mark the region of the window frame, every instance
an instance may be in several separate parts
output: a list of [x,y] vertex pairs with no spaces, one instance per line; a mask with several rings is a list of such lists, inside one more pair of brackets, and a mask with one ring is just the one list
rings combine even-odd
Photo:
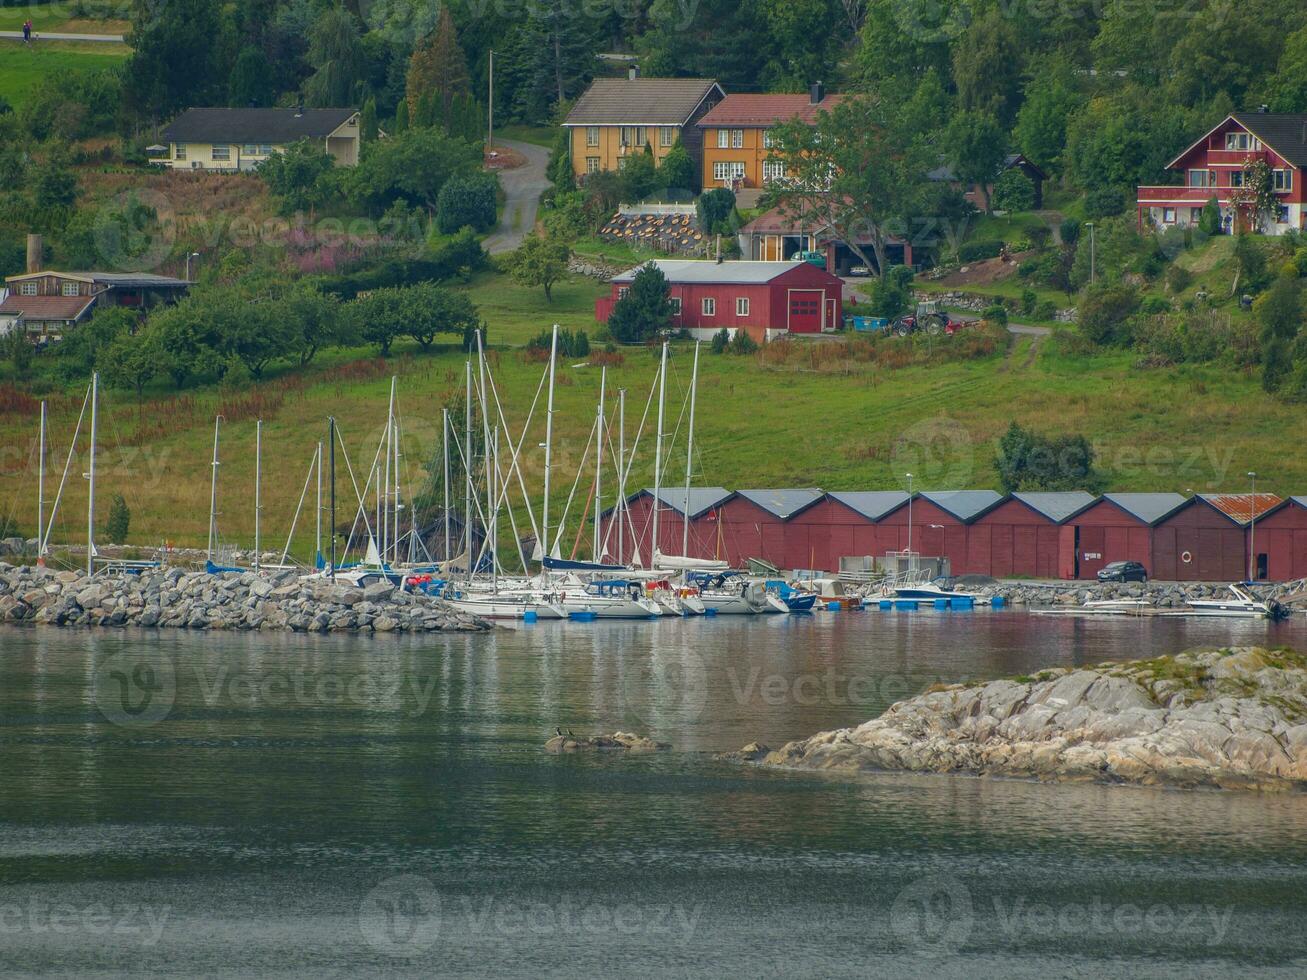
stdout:
[[717,149],[726,149],[730,148],[729,144],[730,140],[730,131],[727,129],[718,129],[716,145]]
[[736,297],[736,317],[747,317],[750,313],[750,299],[746,296]]
[[60,295],[64,297],[75,297],[80,295],[80,288],[78,283],[74,281],[65,281],[61,283]]
[[774,141],[772,135],[772,131],[769,129],[764,129],[762,137],[762,144],[765,149],[771,149],[774,145]]
[[660,148],[670,148],[675,145],[676,127],[660,126],[659,143]]
[[1288,192],[1293,190],[1293,173],[1291,168],[1272,168],[1272,189],[1277,192]]
[[[1165,206],[1161,208],[1162,214],[1161,221],[1165,224],[1175,224],[1177,217],[1177,210],[1175,207]],[[1170,217],[1168,218],[1167,216],[1169,211]]]
[[231,146],[226,144],[216,144],[211,146],[211,159],[215,162],[230,162],[231,158]]
[[706,296],[701,298],[701,315],[705,317],[716,317],[716,299],[712,296]]
[[731,129],[731,149],[742,149],[744,145],[744,129]]
[[669,296],[668,298],[674,316],[680,316],[682,312],[682,298],[679,296]]
[[630,289],[626,286],[618,286],[618,299],[620,300],[625,298],[629,295]]
[[596,126],[587,126],[585,129],[585,143],[586,147],[598,147],[600,144],[600,127]]
[[746,175],[746,164],[741,161],[715,161],[713,165],[714,181],[732,181],[736,179],[744,179]]
[[597,173],[600,171],[600,157],[596,156],[588,156],[585,158],[586,162],[586,175]]
[[19,289],[18,294],[21,296],[28,296],[30,297],[39,295],[39,287],[37,282],[33,281],[24,281],[19,284]]
[[174,143],[174,159],[178,161],[183,161],[187,160],[187,148],[188,144],[184,142]]
[[779,180],[785,180],[787,176],[785,161],[780,159],[765,159],[762,164],[762,179],[764,184]]
[[1229,175],[1229,187],[1245,187],[1245,173],[1241,170],[1232,170]]

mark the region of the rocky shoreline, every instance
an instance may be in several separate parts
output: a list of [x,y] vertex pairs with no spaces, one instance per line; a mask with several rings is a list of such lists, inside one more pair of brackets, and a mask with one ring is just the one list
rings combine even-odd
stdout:
[[892,706],[880,717],[853,728],[825,732],[772,751],[756,743],[726,757],[771,766],[852,774],[874,771],[901,771],[1200,788],[1307,791],[1307,657],[1287,651],[1244,648],[1188,653],[1152,660],[1040,671],[1037,675],[976,684],[943,686]]
[[[1009,606],[1042,607],[1078,607],[1093,601],[1130,598],[1145,599],[1158,608],[1183,608],[1190,600],[1231,597],[1226,583],[1194,582],[1105,583],[1086,581],[1062,581],[1042,584],[1001,581],[993,584],[973,587],[963,583],[958,588],[984,598],[1001,597]],[[1299,581],[1273,584],[1261,584],[1245,588],[1255,598],[1262,601],[1275,600],[1288,601],[1295,597],[1301,599],[1307,582]]]
[[302,580],[294,571],[256,575],[250,572],[211,574],[174,568],[147,569],[138,575],[88,577],[85,572],[0,564],[0,622],[80,626],[171,628],[210,630],[379,633],[413,633],[487,630],[490,625],[461,613],[436,598],[405,593],[385,583],[356,588],[324,580]]

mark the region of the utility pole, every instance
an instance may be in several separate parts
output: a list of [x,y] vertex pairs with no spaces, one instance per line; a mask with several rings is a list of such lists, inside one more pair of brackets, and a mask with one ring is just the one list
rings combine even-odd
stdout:
[[907,535],[907,548],[909,560],[909,571],[915,570],[915,558],[912,550],[913,508],[913,476],[910,472],[906,474],[908,485],[908,512]]
[[488,155],[491,151],[493,146],[493,109],[494,89],[493,85],[494,63],[494,51],[490,49],[489,56],[489,79],[488,102],[488,133],[486,150]]
[[1257,509],[1255,484],[1256,472],[1249,471],[1247,475],[1251,481],[1250,514],[1249,570],[1248,581],[1253,582],[1256,578],[1255,526]]

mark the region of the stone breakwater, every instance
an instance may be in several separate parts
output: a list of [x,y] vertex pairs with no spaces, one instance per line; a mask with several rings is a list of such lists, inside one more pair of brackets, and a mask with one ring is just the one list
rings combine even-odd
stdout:
[[87,577],[86,572],[11,566],[0,562],[0,622],[39,623],[63,626],[167,627],[203,630],[256,630],[310,632],[390,633],[481,630],[491,628],[485,622],[463,615],[436,598],[407,594],[383,582],[360,589],[324,580],[302,580],[293,571],[257,576],[251,572],[210,574],[174,568],[148,570],[139,575]]
[[[1228,585],[1223,583],[1182,582],[1102,583],[1087,581],[1068,581],[1049,584],[1028,584],[1006,581],[990,585],[973,587],[962,585],[962,590],[973,592],[979,597],[1002,597],[1009,605],[1035,607],[1069,607],[1082,606],[1089,602],[1116,599],[1144,599],[1158,608],[1184,608],[1189,600],[1232,597]],[[1286,599],[1303,591],[1304,582],[1254,586],[1247,589],[1257,600]]]
[[1189,788],[1307,789],[1307,658],[1288,651],[1245,648],[1189,653],[1148,661],[1045,670],[1036,675],[970,685],[948,685],[894,705],[881,716],[859,726],[822,733],[772,751],[755,743],[728,757],[773,766],[851,773],[884,770],[1161,785]]

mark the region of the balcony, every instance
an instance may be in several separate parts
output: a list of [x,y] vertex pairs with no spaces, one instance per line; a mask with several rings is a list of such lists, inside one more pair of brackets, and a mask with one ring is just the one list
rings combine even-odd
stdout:
[[1176,185],[1167,186],[1137,186],[1137,204],[1142,206],[1163,205],[1182,205],[1203,206],[1211,197],[1216,196],[1220,205],[1229,206],[1229,187],[1191,187]]

